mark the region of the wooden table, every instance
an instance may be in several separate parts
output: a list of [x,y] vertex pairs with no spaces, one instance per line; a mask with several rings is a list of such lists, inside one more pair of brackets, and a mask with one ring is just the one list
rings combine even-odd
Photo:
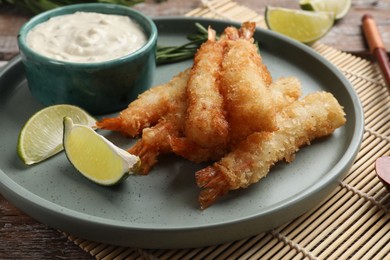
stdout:
[[[13,259],[91,259],[92,257],[66,238],[66,236],[54,229],[36,221],[15,207],[0,194],[0,259],[8,258]],[[353,1],[352,9],[345,18],[337,22],[332,29],[320,42],[352,54],[364,57],[369,57],[366,45],[361,33],[361,18],[364,13],[369,13],[374,16],[379,27],[386,48],[390,51],[390,25],[388,21],[390,17],[390,0],[376,1]],[[16,38],[17,32],[21,25],[28,20],[32,15],[3,4],[0,7],[0,67],[18,53]],[[139,4],[135,8],[151,16],[159,16],[182,15],[199,6],[202,1],[194,0],[169,0],[162,3],[157,3],[151,0],[146,0],[145,3]],[[275,6],[298,8],[298,1],[288,0],[237,0],[237,2],[250,8],[260,14],[264,14],[264,8],[267,4]]]

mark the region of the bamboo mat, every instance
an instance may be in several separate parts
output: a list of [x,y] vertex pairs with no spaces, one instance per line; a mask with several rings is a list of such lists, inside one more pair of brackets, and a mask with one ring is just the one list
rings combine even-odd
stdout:
[[[363,105],[365,120],[365,131],[361,148],[353,166],[345,178],[334,191],[316,208],[290,222],[271,231],[239,241],[213,246],[193,249],[163,250],[151,250],[112,246],[81,239],[70,235],[68,238],[83,249],[98,259],[216,259],[369,259],[390,259],[390,195],[376,176],[374,168],[375,159],[381,156],[390,154],[390,96],[387,90],[377,65],[322,44],[315,44],[311,47],[340,69],[357,91]],[[214,0],[210,1],[202,1],[202,6],[190,12],[186,15],[238,21],[255,21],[259,26],[264,27],[264,20],[261,16],[249,9],[229,0]]]

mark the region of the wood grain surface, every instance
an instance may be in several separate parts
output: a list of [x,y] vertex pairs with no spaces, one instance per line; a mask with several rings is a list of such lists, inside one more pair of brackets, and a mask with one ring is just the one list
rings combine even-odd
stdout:
[[[38,222],[25,214],[0,195],[0,259],[92,259],[90,255],[71,242],[60,232],[44,224]],[[368,57],[367,47],[361,33],[361,17],[366,13],[370,13],[375,19],[381,33],[386,48],[390,51],[390,0],[376,1],[353,0],[352,8],[345,18],[337,22],[332,29],[320,42],[341,50],[352,53],[356,55]],[[1,3],[0,8],[0,66],[2,61],[7,61],[18,54],[16,39],[17,33],[21,25],[27,21],[32,15]],[[153,17],[160,16],[183,15],[201,4],[200,0],[170,0],[160,3],[151,0],[147,0],[143,3],[138,4],[135,8]],[[298,0],[237,0],[237,2],[250,8],[258,13],[263,14],[266,5],[294,8],[298,8]]]

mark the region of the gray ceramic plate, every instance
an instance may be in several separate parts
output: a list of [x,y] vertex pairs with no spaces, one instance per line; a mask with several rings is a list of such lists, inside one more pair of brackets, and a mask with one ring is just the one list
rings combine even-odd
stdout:
[[[164,156],[148,176],[131,177],[117,187],[107,188],[98,186],[79,175],[70,164],[63,153],[37,165],[25,166],[17,156],[16,149],[19,130],[30,116],[42,107],[31,95],[27,86],[20,58],[14,59],[0,74],[0,120],[1,124],[0,147],[0,191],[9,200],[28,214],[42,222],[80,237],[110,244],[149,248],[173,248],[196,247],[236,240],[269,230],[289,221],[316,206],[336,187],[337,183],[350,168],[359,148],[363,131],[363,112],[357,96],[349,83],[337,69],[307,46],[295,42],[268,31],[258,30],[254,36],[260,42],[261,54],[273,77],[296,76],[301,80],[304,94],[316,91],[328,91],[333,93],[345,109],[348,122],[331,136],[303,149],[298,153],[295,161],[289,165],[282,163],[277,164],[265,179],[247,189],[233,192],[205,211],[200,210],[197,201],[198,190],[194,180],[194,172],[204,166],[190,163],[174,156]],[[231,23],[221,21],[177,18],[156,19],[159,30],[159,43],[175,45],[186,42],[186,35],[195,30],[194,23],[198,21],[205,26],[212,25],[218,32]],[[191,65],[191,60],[175,64],[160,66],[157,71],[156,84],[166,81],[178,72]],[[129,147],[133,141],[114,133],[101,132],[124,149]]]

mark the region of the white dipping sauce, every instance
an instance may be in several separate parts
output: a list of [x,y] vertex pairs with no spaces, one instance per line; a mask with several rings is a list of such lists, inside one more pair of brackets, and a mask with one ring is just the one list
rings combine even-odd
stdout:
[[75,12],[77,13],[54,17],[36,26],[28,34],[26,40],[28,46],[39,54],[58,60],[73,62],[98,62],[110,60],[130,54],[143,46],[146,42],[146,37],[139,25],[126,16],[86,12]]

